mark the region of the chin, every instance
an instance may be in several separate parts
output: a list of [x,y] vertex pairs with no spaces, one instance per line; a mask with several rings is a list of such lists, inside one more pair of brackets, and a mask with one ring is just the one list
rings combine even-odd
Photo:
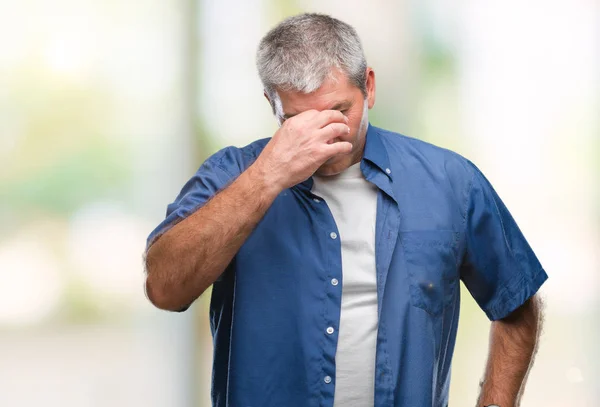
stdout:
[[331,176],[336,175],[342,172],[350,166],[351,162],[351,156],[338,156],[340,157],[335,157],[327,161],[316,171],[316,175],[323,176]]

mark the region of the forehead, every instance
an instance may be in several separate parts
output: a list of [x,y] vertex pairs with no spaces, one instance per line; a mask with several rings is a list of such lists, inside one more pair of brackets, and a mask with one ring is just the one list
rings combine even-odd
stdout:
[[321,110],[331,109],[334,105],[338,103],[352,100],[356,92],[360,92],[360,90],[351,84],[346,75],[339,71],[334,71],[333,77],[327,77],[321,87],[314,92],[308,94],[296,91],[278,91],[283,111],[287,115],[297,114],[304,111],[312,109]]

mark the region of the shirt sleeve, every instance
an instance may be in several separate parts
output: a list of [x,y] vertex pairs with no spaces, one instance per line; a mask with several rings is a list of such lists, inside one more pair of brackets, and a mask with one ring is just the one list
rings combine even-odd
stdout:
[[465,223],[466,252],[461,268],[461,278],[468,290],[491,321],[504,318],[523,304],[536,293],[548,277],[513,218],[487,179],[474,165],[474,173],[467,204]]
[[167,206],[166,215],[165,219],[151,232],[147,240],[147,249],[163,234],[176,224],[190,215],[203,206],[218,192],[229,184],[234,178],[225,168],[216,154],[205,161],[191,179],[188,180],[175,200],[175,201]]

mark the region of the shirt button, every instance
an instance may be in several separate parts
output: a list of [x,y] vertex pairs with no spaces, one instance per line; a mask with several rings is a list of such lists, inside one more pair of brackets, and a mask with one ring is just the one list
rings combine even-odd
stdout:
[[331,232],[330,235],[331,239],[335,239],[337,238],[337,234],[335,232]]
[[334,286],[337,286],[339,282],[336,278],[334,278],[331,280],[331,284]]
[[388,175],[389,174],[391,173],[391,170],[388,168],[386,168],[385,171]]
[[327,334],[331,334],[329,335],[333,334],[334,330],[334,328],[332,327],[328,327],[326,330]]
[[332,380],[330,376],[325,376],[324,378],[324,382],[328,384],[331,383]]
[[317,203],[318,203],[321,201],[317,198],[313,198],[313,201]]

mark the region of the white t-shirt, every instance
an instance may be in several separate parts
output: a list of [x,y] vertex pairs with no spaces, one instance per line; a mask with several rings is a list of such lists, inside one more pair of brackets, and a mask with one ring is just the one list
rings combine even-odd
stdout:
[[378,320],[377,305],[377,289],[375,251],[375,234],[377,199],[377,187],[366,180],[362,174],[359,162],[338,175],[327,177],[314,176],[313,193],[324,200],[332,213],[340,235],[342,255],[342,296],[341,313],[337,349],[335,358],[336,364],[334,407],[358,406],[362,407],[374,405],[374,375]]

